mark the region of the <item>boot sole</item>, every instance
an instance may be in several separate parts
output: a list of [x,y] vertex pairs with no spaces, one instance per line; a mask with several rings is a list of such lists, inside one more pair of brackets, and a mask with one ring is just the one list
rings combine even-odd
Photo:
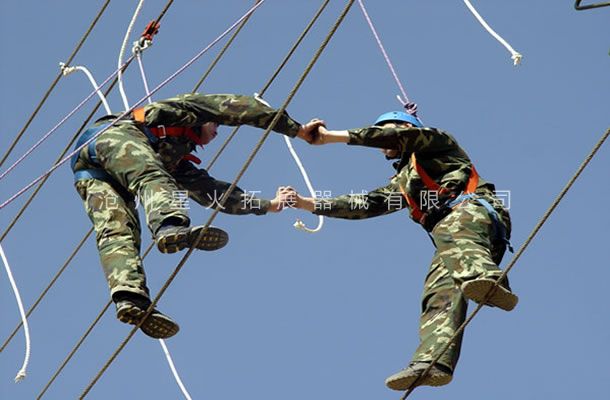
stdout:
[[[461,288],[465,297],[478,303],[482,303],[487,295],[494,285],[495,281],[491,279],[478,279],[473,281],[465,282],[462,284]],[[511,292],[500,285],[498,285],[489,299],[486,305],[494,306],[506,311],[510,311],[515,308],[518,302],[518,297]]]
[[[168,317],[162,314],[153,312],[143,323],[139,328],[147,335],[156,339],[167,339],[177,334],[180,326]],[[137,307],[126,307],[117,311],[117,318],[122,322],[133,325],[137,325],[147,312]]]
[[[180,232],[173,234],[169,234],[164,236],[157,241],[157,246],[160,252],[168,254],[175,253],[184,249],[192,247],[200,234],[203,230],[203,227],[197,227],[190,230],[190,232]],[[228,242],[229,237],[227,233],[221,229],[214,227],[208,227],[197,244],[196,248],[200,250],[210,251],[217,250],[225,246]]]
[[[394,379],[388,378],[385,383],[388,388],[399,391],[404,391],[410,389],[417,379],[417,376],[408,376],[406,377],[396,378]],[[417,384],[417,386],[442,386],[446,385],[450,383],[452,379],[452,375],[446,374],[438,374],[432,375],[428,374],[427,376],[420,380]]]

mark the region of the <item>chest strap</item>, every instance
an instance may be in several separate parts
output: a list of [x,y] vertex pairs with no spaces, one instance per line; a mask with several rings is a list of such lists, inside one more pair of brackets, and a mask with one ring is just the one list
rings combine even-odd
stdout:
[[132,116],[134,120],[142,125],[145,133],[149,139],[150,142],[154,144],[160,139],[168,137],[186,137],[198,145],[202,144],[200,136],[190,127],[180,127],[160,125],[156,127],[150,127],[145,125],[145,112],[143,107],[133,109]]

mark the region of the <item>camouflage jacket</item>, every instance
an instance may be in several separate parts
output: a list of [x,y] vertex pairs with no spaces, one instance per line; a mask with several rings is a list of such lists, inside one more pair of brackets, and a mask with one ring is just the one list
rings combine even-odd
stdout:
[[[230,183],[218,180],[210,176],[206,170],[197,168],[190,161],[182,161],[172,173],[180,188],[188,192],[188,196],[204,207],[209,208],[216,208],[220,203],[222,197],[230,186]],[[224,213],[238,215],[251,214],[262,215],[266,214],[270,205],[270,201],[265,199],[258,198],[250,193],[246,193],[237,186],[231,193],[229,197],[220,211]]]
[[[149,127],[164,126],[189,127],[200,126],[208,122],[215,122],[221,125],[249,125],[260,128],[266,128],[276,115],[277,111],[251,96],[227,94],[213,94],[209,95],[195,94],[184,94],[176,97],[153,103],[144,107],[145,117],[145,125]],[[194,151],[197,145],[187,137],[168,137],[158,142],[155,149],[159,154],[164,164],[169,171],[173,171],[184,156]],[[301,125],[284,112],[273,130],[294,138],[297,134]]]
[[[215,122],[221,125],[249,125],[260,128],[266,128],[276,115],[277,111],[251,96],[228,94],[215,94],[205,95],[196,93],[181,95],[144,106],[145,120],[144,125],[149,127],[164,126],[169,127],[173,126],[186,127],[200,126],[207,122]],[[207,207],[212,205],[229,186],[226,182],[218,181],[213,178],[203,169],[197,169],[191,163],[183,161],[183,157],[196,150],[197,145],[187,137],[166,137],[151,145],[160,156],[165,167],[189,193],[194,200]],[[234,214],[265,214],[269,206],[269,201],[249,196],[249,201],[245,202],[245,193],[237,187],[221,211]],[[284,111],[273,130],[291,137],[296,136],[301,125]],[[97,121],[98,125],[116,119],[117,115],[109,115]],[[116,125],[134,124],[142,130],[140,124],[130,120],[123,120]]]
[[[374,126],[366,128],[349,130],[349,145],[356,145],[386,149],[397,149],[401,158],[393,164],[397,172],[388,184],[364,194],[352,195],[344,195],[328,199],[321,199],[316,205],[315,214],[348,219],[362,219],[384,215],[409,207],[402,194],[402,189],[416,200],[424,199],[428,191],[411,162],[411,155],[415,152],[418,164],[443,188],[447,188],[447,195],[462,193],[471,174],[472,164],[469,157],[452,136],[446,132],[429,127],[421,128],[385,128]],[[508,214],[494,194],[495,186],[480,177],[476,193],[480,196],[488,200],[500,214],[505,224],[510,230],[510,222]],[[449,198],[440,196],[434,199],[436,205],[443,205]],[[419,205],[424,210],[423,203]]]

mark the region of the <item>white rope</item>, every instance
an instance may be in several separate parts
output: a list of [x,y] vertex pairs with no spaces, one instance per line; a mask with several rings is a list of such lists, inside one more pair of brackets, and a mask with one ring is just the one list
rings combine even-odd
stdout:
[[[309,191],[311,196],[315,199],[316,197],[315,191],[310,181],[308,174],[303,165],[301,160],[297,153],[294,149],[290,140],[288,137],[284,136],[284,140],[287,146],[289,151],[298,167]],[[321,230],[323,226],[324,222],[324,216],[319,216],[318,226],[313,229],[309,228],[298,218],[293,225],[296,229],[304,231],[310,233],[315,233]],[[266,106],[271,107],[271,105],[261,98],[258,93],[254,93],[254,97],[260,102]]]
[[26,315],[18,288],[16,284],[9,264],[2,246],[0,243],[0,254],[17,302],[22,321],[26,343],[25,357],[21,368],[14,379],[16,384],[21,381],[26,377],[26,372],[29,361],[31,350],[30,333]]
[[[315,199],[316,197],[315,191],[311,183],[307,173],[298,155],[294,149],[290,140],[288,137],[284,136],[285,142],[296,164],[299,169],[309,191],[311,196]],[[298,218],[293,225],[295,228],[309,233],[315,233],[321,230],[323,226],[324,222],[324,217],[320,215],[319,218],[317,227],[313,229],[309,228]]]
[[163,339],[159,339],[159,342],[163,350],[171,370],[174,377],[182,393],[187,400],[192,400],[190,395],[183,383],[176,369],[174,364],[170,353]]
[[138,50],[135,50],[134,53],[136,57],[144,86],[148,104],[152,104],[152,100],[150,94],[150,92],[146,76],[142,60],[142,53],[141,51],[142,49],[138,47]]
[[522,58],[523,58],[521,54],[514,50],[512,46],[492,29],[479,14],[476,10],[472,5],[469,0],[463,0],[466,5],[482,26],[498,41],[511,53],[511,57],[515,66],[519,65]]
[[118,69],[119,67],[118,76],[119,90],[123,101],[124,109],[130,109],[129,104],[124,88],[123,84],[121,67],[122,65],[122,60],[127,47],[127,45],[135,23],[144,3],[144,0],[140,0],[137,6],[133,16],[131,20],[124,38],[120,51],[118,61]]
[[[163,350],[167,360],[169,366],[174,378],[182,393],[187,400],[192,400],[192,399],[188,391],[184,385],[174,364],[170,353],[163,339],[159,339],[159,342]],[[142,50],[150,45],[149,41],[145,41],[144,46],[140,46],[140,42],[134,42],[133,52],[137,59],[148,102],[150,105],[152,102],[149,87],[141,58]]]
[[106,98],[101,91],[99,86],[93,76],[90,72],[86,67],[82,66],[67,67],[65,63],[61,62],[59,63],[63,76],[67,76],[77,71],[81,71],[85,73],[97,94],[102,102],[107,114],[111,114],[112,113]]

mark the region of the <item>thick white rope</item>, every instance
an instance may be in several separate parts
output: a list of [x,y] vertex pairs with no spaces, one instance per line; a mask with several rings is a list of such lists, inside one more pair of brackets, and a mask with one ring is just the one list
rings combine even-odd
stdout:
[[[264,4],[266,0],[261,0],[253,6],[241,17],[204,48],[164,80],[156,87],[151,90],[151,95],[157,92],[195,63],[200,58],[215,45],[226,36],[251,14]],[[10,204],[43,179],[51,174],[64,164],[69,161],[72,156],[80,151],[110,128],[110,125],[98,132],[92,137],[76,148],[48,169],[41,175],[20,189],[6,200],[0,204],[0,210]],[[62,124],[79,109],[88,100],[96,93],[92,92],[77,108],[72,111],[57,125],[49,132],[31,149],[14,164],[4,174],[0,175],[0,179],[5,175],[20,162],[56,130]],[[115,123],[129,114],[138,106],[144,102],[148,96],[145,96],[136,102],[133,107],[124,111],[116,118],[112,121],[111,125]],[[115,72],[105,81],[101,84],[103,85],[114,76]]]
[[[192,400],[192,399],[188,391],[184,385],[176,368],[174,364],[170,353],[163,339],[159,339],[160,344],[166,357],[168,364],[175,380],[182,393],[187,400]],[[149,87],[141,58],[142,50],[150,45],[150,42],[141,47],[140,48],[139,41],[134,43],[133,52],[137,59],[148,102],[150,105],[152,102]]]
[[466,5],[471,12],[485,29],[498,41],[511,53],[511,57],[515,66],[519,65],[523,56],[518,52],[514,50],[512,46],[492,29],[479,14],[476,10],[472,5],[469,0],[463,0]]
[[108,103],[99,86],[93,76],[90,72],[86,67],[82,66],[67,67],[65,63],[61,62],[59,63],[63,76],[67,76],[77,71],[82,71],[86,75],[100,99],[101,100],[107,114],[111,114],[112,113]]
[[[316,196],[315,191],[312,185],[307,172],[302,163],[289,138],[284,135],[284,140],[288,149],[301,173],[302,176],[311,195],[315,200]],[[310,233],[315,233],[321,230],[323,226],[324,222],[324,217],[320,215],[317,227],[313,229],[309,228],[298,218],[293,225],[296,229],[304,231]],[[262,99],[258,93],[254,93],[254,97],[260,102],[269,107],[271,107],[269,103]]]
[[187,400],[192,400],[190,395],[183,383],[176,369],[174,364],[170,353],[163,339],[159,339],[159,342],[163,350],[171,370],[174,377],[182,393]]
[[26,377],[26,372],[29,361],[31,350],[30,333],[26,315],[18,288],[15,282],[11,269],[2,246],[0,243],[0,254],[17,302],[22,321],[26,343],[25,357],[21,368],[14,379],[16,384],[21,381]]
[[125,110],[130,109],[129,104],[124,88],[123,84],[121,66],[123,57],[125,53],[129,39],[138,16],[143,6],[145,0],[140,0],[137,6],[133,16],[131,20],[124,38],[120,51],[118,61],[118,69],[119,67],[118,77],[119,89]]
[[[311,183],[307,173],[298,155],[294,149],[290,140],[288,137],[284,136],[285,142],[296,164],[299,169],[309,191],[311,196],[315,199],[316,197],[315,191]],[[302,230],[309,233],[315,233],[321,230],[323,226],[324,222],[324,217],[319,214],[318,226],[313,229],[309,228],[298,218],[293,225],[297,229]]]

